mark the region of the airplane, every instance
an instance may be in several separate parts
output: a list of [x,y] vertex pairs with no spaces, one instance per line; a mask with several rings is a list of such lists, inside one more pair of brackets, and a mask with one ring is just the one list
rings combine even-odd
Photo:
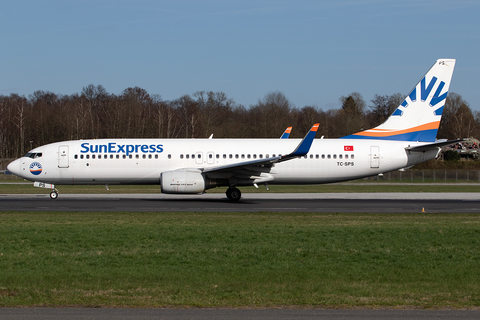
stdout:
[[437,140],[436,138],[456,59],[438,59],[386,121],[379,126],[337,139],[314,139],[320,124],[315,124],[302,139],[107,139],[66,141],[53,143],[35,148],[22,157],[10,163],[7,169],[15,175],[34,182],[34,186],[51,189],[50,198],[55,199],[59,196],[55,185],[105,185],[124,184],[128,185],[159,184],[163,194],[201,194],[210,188],[227,187],[226,196],[230,201],[238,201],[242,197],[238,186],[253,186],[275,184],[321,184],[352,180],[382,174],[389,171],[400,170],[437,157],[441,147],[458,141]]

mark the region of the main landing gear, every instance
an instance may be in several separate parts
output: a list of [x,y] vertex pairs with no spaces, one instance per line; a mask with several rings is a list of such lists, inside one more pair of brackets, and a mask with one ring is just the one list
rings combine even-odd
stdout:
[[227,198],[231,201],[236,201],[240,200],[241,196],[241,192],[238,188],[232,187],[228,189],[227,188],[226,194]]
[[56,191],[52,191],[50,194],[50,198],[53,199],[57,199],[58,195],[58,192]]

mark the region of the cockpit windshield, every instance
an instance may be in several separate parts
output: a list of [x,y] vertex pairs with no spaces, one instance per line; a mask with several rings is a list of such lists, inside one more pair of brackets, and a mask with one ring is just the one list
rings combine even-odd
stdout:
[[28,157],[33,159],[42,157],[42,153],[34,153],[30,152],[26,154],[25,157]]

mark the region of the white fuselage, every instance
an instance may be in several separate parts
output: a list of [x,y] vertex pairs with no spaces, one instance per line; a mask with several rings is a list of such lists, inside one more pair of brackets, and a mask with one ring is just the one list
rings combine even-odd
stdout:
[[[9,170],[20,177],[33,181],[62,185],[93,184],[159,184],[162,172],[180,169],[210,168],[288,154],[300,143],[301,139],[101,139],[58,142],[39,147],[29,152],[30,156],[17,159],[8,166]],[[425,152],[408,152],[404,148],[417,145],[416,142],[355,139],[315,139],[307,155],[299,158],[277,163],[269,170],[267,182],[271,184],[316,184],[336,182],[371,176],[407,167],[436,157],[438,150],[432,150]]]

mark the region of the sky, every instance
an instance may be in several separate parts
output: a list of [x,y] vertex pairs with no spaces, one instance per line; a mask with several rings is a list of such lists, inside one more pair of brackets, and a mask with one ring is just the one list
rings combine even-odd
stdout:
[[12,1],[0,0],[0,95],[18,94],[28,96],[38,90],[48,91],[61,95],[79,93],[89,84],[102,85],[109,93],[120,94],[128,87],[142,87],[151,95],[158,94],[164,100],[171,100],[200,91],[223,92],[234,101],[247,107],[256,103],[271,92],[281,91],[295,107],[313,106],[326,110],[340,107],[339,98],[358,91],[369,105],[375,95],[407,94],[438,58],[458,59],[449,91],[462,96],[472,109],[480,111],[480,104],[476,98],[479,87],[478,75],[480,70],[480,0],[337,0],[333,1],[207,0],[144,1],[110,0]]

